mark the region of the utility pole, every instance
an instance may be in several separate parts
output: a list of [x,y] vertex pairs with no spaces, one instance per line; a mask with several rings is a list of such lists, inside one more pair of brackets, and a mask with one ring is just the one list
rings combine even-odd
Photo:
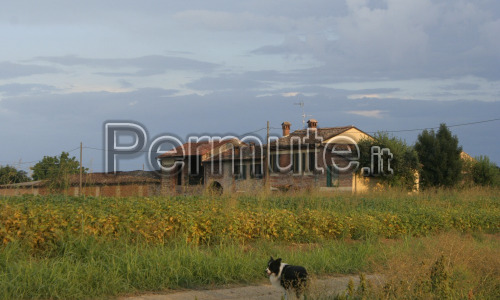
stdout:
[[270,134],[270,130],[269,121],[267,121],[267,126],[266,145],[266,156],[265,154],[266,162],[266,166],[265,171],[266,169],[265,178],[265,189],[266,194],[269,192],[270,188],[269,180],[270,166],[269,167],[270,161],[270,146],[269,142]]
[[80,144],[80,172],[79,189],[79,196],[83,195],[82,194],[82,176],[83,172],[82,165],[82,151],[83,147],[82,146],[82,141]]

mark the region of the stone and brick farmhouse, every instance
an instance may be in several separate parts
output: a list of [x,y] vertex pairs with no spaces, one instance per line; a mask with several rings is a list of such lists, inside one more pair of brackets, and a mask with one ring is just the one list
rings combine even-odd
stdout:
[[354,164],[357,159],[356,143],[362,139],[372,137],[354,126],[332,127],[319,128],[316,120],[312,119],[307,122],[308,128],[290,132],[291,123],[282,122],[282,137],[271,139],[267,145],[256,142],[244,142],[235,138],[224,140],[210,140],[187,143],[163,154],[158,157],[163,168],[161,191],[163,195],[197,193],[209,188],[223,193],[246,192],[258,192],[268,188],[272,190],[288,190],[317,189],[323,191],[339,191],[360,192],[369,188],[370,180],[354,172]]

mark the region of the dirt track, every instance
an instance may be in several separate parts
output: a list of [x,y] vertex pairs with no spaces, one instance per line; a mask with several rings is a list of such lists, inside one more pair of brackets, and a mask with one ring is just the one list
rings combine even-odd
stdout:
[[[269,284],[265,285],[247,286],[221,289],[205,290],[191,290],[167,293],[163,294],[148,294],[136,296],[121,297],[120,300],[204,300],[225,300],[248,299],[252,299],[273,300],[281,298],[281,293]],[[314,293],[324,296],[329,295],[334,295],[345,290],[350,278],[356,283],[360,282],[358,276],[351,276],[331,277],[313,280],[311,286]],[[380,284],[380,276],[376,275],[366,275],[367,279],[375,284]]]

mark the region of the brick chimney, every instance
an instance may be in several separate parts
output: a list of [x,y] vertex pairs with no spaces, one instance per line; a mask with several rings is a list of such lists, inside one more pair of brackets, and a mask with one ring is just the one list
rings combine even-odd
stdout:
[[290,132],[291,123],[286,121],[282,123],[283,137],[288,136]]
[[308,126],[308,130],[316,130],[317,128],[317,120],[313,119],[311,119],[307,121]]

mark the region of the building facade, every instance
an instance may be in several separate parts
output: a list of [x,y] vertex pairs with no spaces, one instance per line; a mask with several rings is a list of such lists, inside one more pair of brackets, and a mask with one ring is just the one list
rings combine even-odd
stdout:
[[245,192],[246,193],[259,192],[265,189],[286,191],[291,190],[315,189],[323,191],[340,191],[359,192],[369,189],[370,180],[356,173],[359,156],[357,145],[358,140],[372,137],[353,126],[319,128],[316,120],[310,119],[307,128],[290,132],[291,123],[282,122],[282,137],[271,139],[268,144],[252,142],[245,143],[237,139],[230,139],[222,141],[205,141],[185,144],[159,156],[163,168],[162,187],[162,194],[199,193],[208,190],[223,193]]

